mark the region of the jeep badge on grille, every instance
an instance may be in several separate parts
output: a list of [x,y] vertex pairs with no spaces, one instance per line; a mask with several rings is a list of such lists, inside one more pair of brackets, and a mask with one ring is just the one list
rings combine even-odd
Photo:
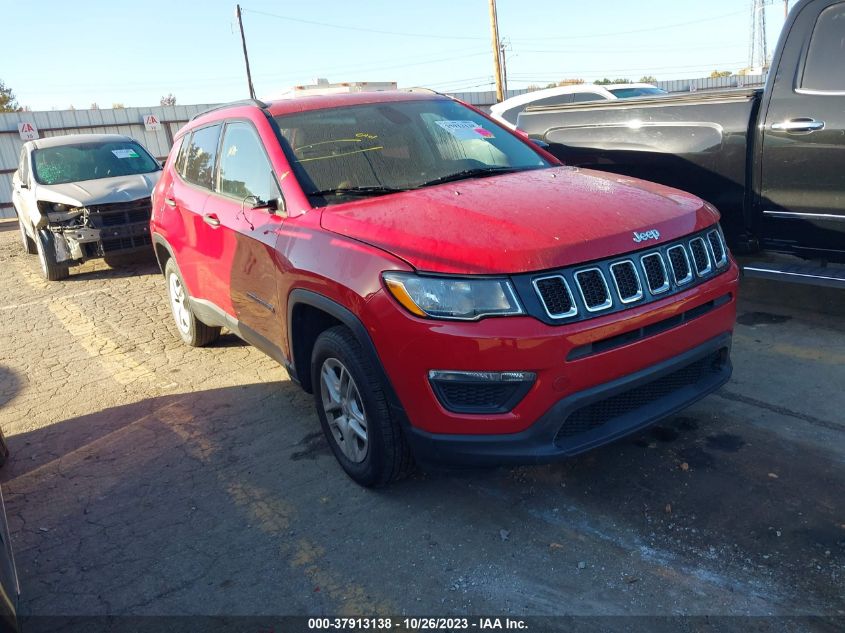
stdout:
[[642,232],[633,232],[633,240],[635,243],[639,243],[643,241],[652,240],[658,240],[660,237],[660,232],[655,229]]

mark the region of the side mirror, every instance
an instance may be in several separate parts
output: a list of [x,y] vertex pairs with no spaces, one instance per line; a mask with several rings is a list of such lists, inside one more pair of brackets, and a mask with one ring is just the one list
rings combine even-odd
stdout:
[[285,200],[281,195],[279,197],[266,201],[255,198],[255,205],[251,208],[256,209],[261,209],[266,210],[270,213],[284,218],[288,217]]

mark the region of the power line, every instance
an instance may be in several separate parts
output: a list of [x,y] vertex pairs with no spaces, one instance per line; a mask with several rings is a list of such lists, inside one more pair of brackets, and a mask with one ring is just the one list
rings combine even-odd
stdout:
[[528,39],[524,39],[512,38],[516,41],[542,41],[596,38],[641,33],[667,29],[719,20],[744,13],[744,10],[710,17],[664,25],[624,31],[563,36],[541,37],[536,37]]
[[336,29],[372,33],[386,35],[435,39],[483,40],[488,39],[483,37],[442,35],[390,31],[363,27],[355,27],[344,25],[335,24],[287,16],[251,9],[247,12],[258,14],[283,20]]
[[[362,32],[396,36],[435,39],[475,40],[486,40],[486,37],[482,37],[455,35],[443,35],[428,33],[400,32],[345,25],[311,20],[250,9],[241,9],[245,13],[253,13],[288,21],[342,30]],[[705,18],[632,30],[598,33],[546,37],[510,38],[514,41],[540,41],[584,39],[650,32],[719,20],[741,14],[745,11],[733,12]]]

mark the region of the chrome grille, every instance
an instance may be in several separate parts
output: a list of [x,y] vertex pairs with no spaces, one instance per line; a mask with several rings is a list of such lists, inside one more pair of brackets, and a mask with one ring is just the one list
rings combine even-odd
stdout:
[[712,228],[674,240],[644,248],[634,253],[595,261],[590,264],[559,269],[539,275],[526,274],[511,276],[518,292],[523,299],[528,313],[549,324],[579,321],[603,314],[615,313],[633,306],[646,304],[683,291],[709,280],[726,270],[730,261],[728,252],[719,229]]
[[727,255],[720,233],[716,230],[714,230],[709,232],[707,236],[711,249],[716,267],[720,268],[727,263]]
[[626,261],[613,263],[610,268],[616,290],[618,295],[623,303],[632,303],[639,300],[643,297],[643,292],[638,273],[632,261],[627,259]]
[[540,296],[545,309],[549,317],[554,318],[563,318],[573,316],[577,314],[577,309],[574,303],[568,284],[564,278],[558,275],[536,279],[533,283],[536,290]]
[[662,255],[658,252],[641,257],[641,262],[645,272],[650,292],[653,294],[659,294],[668,290],[670,286],[665,266]]
[[690,282],[693,277],[688,257],[684,246],[679,244],[668,249],[667,252],[675,283],[679,285],[683,285]]
[[703,239],[699,237],[690,241],[689,246],[692,257],[692,261],[698,276],[706,276],[712,269],[710,255],[705,243]]
[[608,286],[603,273],[599,268],[591,268],[576,272],[575,277],[581,296],[588,311],[594,312],[610,308],[613,304],[613,300]]

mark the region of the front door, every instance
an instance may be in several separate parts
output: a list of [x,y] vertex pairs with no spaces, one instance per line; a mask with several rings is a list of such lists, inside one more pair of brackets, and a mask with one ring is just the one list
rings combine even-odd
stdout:
[[275,247],[277,231],[284,219],[269,210],[266,204],[278,199],[281,195],[279,186],[264,146],[253,124],[245,119],[226,122],[220,151],[217,193],[211,196],[208,204],[224,212],[227,218],[233,218],[233,234],[236,243],[229,272],[231,303],[245,339],[270,352],[281,350],[284,317],[276,294],[278,270]]
[[845,1],[819,0],[803,6],[789,32],[780,60],[774,60],[776,74],[762,132],[762,160],[760,196],[755,219],[756,233],[761,236],[764,247],[814,257],[845,261]]

